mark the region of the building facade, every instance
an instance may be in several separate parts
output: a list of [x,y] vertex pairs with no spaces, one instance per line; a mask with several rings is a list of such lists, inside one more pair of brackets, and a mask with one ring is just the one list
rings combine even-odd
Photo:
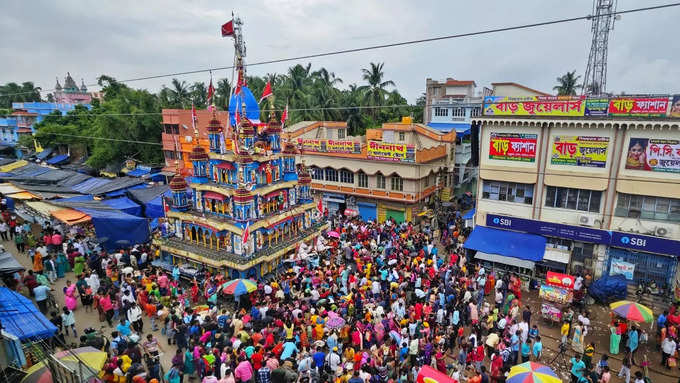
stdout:
[[92,100],[92,95],[88,91],[84,83],[84,80],[81,79],[81,84],[79,87],[69,73],[67,71],[63,86],[59,83],[59,79],[57,77],[55,88],[54,95],[53,93],[54,101],[58,104],[90,104]]
[[[680,254],[680,121],[669,118],[605,116],[599,117],[484,116],[476,121],[480,124],[480,164],[475,225],[483,227],[490,243],[499,230],[510,236],[531,235],[546,245],[538,250],[521,247],[532,238],[512,240],[502,252],[514,250],[526,261],[534,251],[536,256],[531,262],[512,266],[513,271],[529,273],[529,266],[535,269],[530,274],[540,277],[548,270],[575,273],[590,271],[597,277],[623,273],[631,284],[652,281],[667,293],[675,293],[680,275],[677,259]],[[479,259],[508,264],[518,260],[508,261],[475,247]]]
[[[20,102],[16,103],[12,103],[13,112],[6,118],[0,119],[0,139],[2,144],[14,146],[16,145],[21,135],[32,134],[35,132],[34,125],[44,120],[46,116],[55,111],[59,111],[62,115],[66,115],[70,111],[74,110],[75,104],[54,103],[40,102]],[[91,108],[87,103],[84,107]]]
[[407,121],[400,123],[384,123],[381,129],[370,129],[361,137],[347,135],[347,125],[343,122],[305,122],[288,127],[284,133],[289,142],[295,143],[300,151],[302,160],[310,170],[312,181],[311,187],[317,200],[321,201],[330,214],[338,212],[350,215],[360,215],[363,219],[382,222],[391,217],[398,222],[413,219],[424,207],[430,198],[443,187],[448,170],[452,166],[455,155],[455,131],[444,133],[421,124],[414,124]]

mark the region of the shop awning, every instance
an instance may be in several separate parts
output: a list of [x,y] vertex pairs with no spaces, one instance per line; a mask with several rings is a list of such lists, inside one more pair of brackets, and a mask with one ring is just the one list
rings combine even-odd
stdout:
[[21,167],[25,166],[29,163],[28,162],[24,160],[21,160],[14,162],[0,167],[0,172],[4,173],[13,171],[14,170]]
[[563,264],[568,264],[570,260],[570,255],[569,251],[565,250],[558,249],[552,248],[546,248],[544,254],[544,261],[550,261]]
[[7,183],[3,184],[0,184],[0,192],[4,195],[10,194],[17,193],[24,191],[23,189],[18,188],[15,186],[11,184]]
[[54,217],[60,221],[65,223],[69,225],[72,225],[90,221],[91,217],[86,214],[76,210],[68,208],[62,208],[64,209],[54,211],[50,214]]
[[470,134],[470,123],[445,123],[431,122],[426,126],[445,132],[449,132],[455,130],[458,135],[463,136]]
[[534,262],[511,257],[508,257],[495,254],[490,254],[479,251],[475,254],[475,259],[483,260],[488,261],[494,263],[498,263],[523,268],[529,269],[533,269],[535,264]]
[[22,200],[39,199],[37,196],[27,191],[23,191],[18,193],[8,195],[9,198]]
[[40,160],[43,160],[51,154],[53,150],[52,148],[47,148],[40,152],[36,155],[36,158]]
[[131,170],[128,172],[127,173],[128,176],[137,177],[142,177],[150,173],[150,169],[138,168],[134,168],[136,169]]
[[52,212],[63,209],[62,207],[54,205],[41,201],[27,201],[26,205],[34,210],[39,213],[46,217],[50,216]]
[[226,200],[225,199],[225,196],[219,193],[213,192],[208,191],[203,194],[204,198],[217,200],[222,201]]
[[35,339],[45,339],[53,336],[57,329],[38,309],[31,300],[16,292],[4,287],[0,287],[0,321],[6,331],[23,341]]
[[234,170],[235,168],[233,164],[229,162],[221,162],[223,163],[219,163],[216,167],[219,169],[221,169]]
[[464,244],[464,248],[483,252],[489,254],[499,255],[535,262],[543,260],[546,244],[546,238],[538,235],[502,230],[481,226],[476,226]]
[[69,159],[69,155],[65,154],[61,154],[63,155],[58,155],[46,161],[48,164],[55,165],[65,162]]
[[472,208],[474,209],[469,210],[468,212],[464,214],[462,218],[465,220],[468,220],[473,219],[476,211],[476,209]]

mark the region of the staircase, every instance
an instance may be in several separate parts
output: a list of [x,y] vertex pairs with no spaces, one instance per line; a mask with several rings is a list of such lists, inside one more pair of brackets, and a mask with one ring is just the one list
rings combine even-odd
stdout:
[[659,295],[643,294],[639,300],[636,294],[637,285],[633,284],[628,284],[627,289],[628,293],[627,300],[637,302],[650,308],[654,312],[655,316],[658,315],[669,308],[669,306],[672,302],[673,298],[672,293],[668,293],[662,296]]

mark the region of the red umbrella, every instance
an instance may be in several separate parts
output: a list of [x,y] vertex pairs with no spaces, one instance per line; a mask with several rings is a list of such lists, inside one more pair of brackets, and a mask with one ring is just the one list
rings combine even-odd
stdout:
[[417,383],[455,383],[456,381],[450,377],[445,374],[438,371],[427,365],[421,366],[421,368],[417,376]]

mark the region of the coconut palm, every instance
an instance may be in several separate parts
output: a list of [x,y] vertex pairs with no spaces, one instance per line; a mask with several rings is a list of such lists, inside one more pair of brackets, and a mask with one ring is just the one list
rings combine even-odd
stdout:
[[186,108],[191,95],[188,84],[184,81],[180,81],[175,78],[173,78],[171,83],[172,87],[170,88],[171,94],[171,98],[172,102],[182,108]]
[[312,73],[312,74],[320,84],[320,85],[324,86],[328,88],[333,88],[337,85],[343,82],[340,78],[336,76],[334,72],[330,72],[322,67],[322,68]]
[[[387,92],[386,88],[389,86],[395,86],[394,82],[390,80],[383,81],[384,75],[383,68],[385,63],[370,63],[370,69],[362,69],[362,78],[369,84],[360,87],[359,89],[364,92],[364,104],[374,107],[380,106],[384,104],[386,92]],[[371,115],[375,117],[377,113],[377,108],[371,108]]]
[[217,81],[217,86],[215,92],[215,105],[222,108],[227,109],[229,102],[229,98],[231,90],[231,84],[227,78],[224,78]]
[[196,82],[189,87],[190,92],[190,96],[191,100],[195,107],[201,109],[206,107],[207,99],[207,88],[204,82]]
[[552,88],[557,91],[559,96],[571,96],[576,95],[578,89],[582,87],[579,83],[580,75],[576,77],[575,70],[571,72],[568,72],[564,75],[556,79],[559,84]]

